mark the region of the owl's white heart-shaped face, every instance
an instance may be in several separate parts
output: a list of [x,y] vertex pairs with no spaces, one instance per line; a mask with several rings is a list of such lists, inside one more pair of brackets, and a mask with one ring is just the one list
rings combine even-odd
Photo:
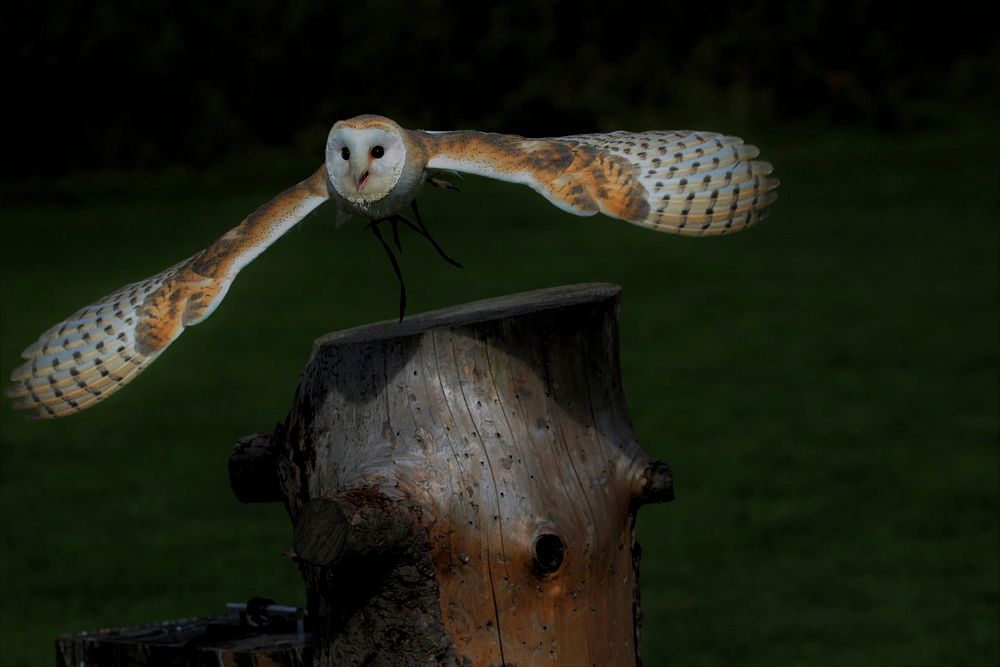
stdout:
[[338,123],[331,129],[326,148],[326,166],[330,180],[338,195],[349,202],[364,208],[385,198],[392,190],[399,180],[406,162],[406,147],[400,130],[387,123],[359,123],[354,119]]

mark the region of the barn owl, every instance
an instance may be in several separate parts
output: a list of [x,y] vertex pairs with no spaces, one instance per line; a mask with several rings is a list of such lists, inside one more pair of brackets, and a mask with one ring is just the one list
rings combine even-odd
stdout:
[[405,129],[386,117],[365,115],[337,122],[329,133],[323,165],[312,175],[276,196],[207,248],[156,275],[124,287],[77,312],[48,330],[21,354],[27,361],[12,373],[14,406],[31,410],[34,418],[53,418],[75,413],[102,401],[136,377],[188,327],[201,323],[219,306],[239,271],[318,206],[333,199],[339,217],[362,216],[376,222],[392,218],[412,203],[422,184],[436,181],[440,172],[467,173],[529,186],[563,211],[584,217],[599,213],[655,230],[695,236],[719,235],[744,229],[764,218],[778,183],[768,162],[754,160],[759,151],[736,137],[708,132],[682,131],[614,132],[539,139],[474,131],[435,132]]

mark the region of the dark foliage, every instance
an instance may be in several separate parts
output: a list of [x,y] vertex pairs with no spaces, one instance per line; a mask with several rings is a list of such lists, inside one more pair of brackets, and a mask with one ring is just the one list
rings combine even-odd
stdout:
[[387,114],[412,126],[444,128],[470,126],[537,135],[664,122],[691,126],[711,120],[757,124],[812,118],[882,130],[907,129],[947,119],[966,106],[988,109],[1000,100],[995,82],[1000,78],[996,33],[988,23],[955,13],[863,0],[812,0],[791,5],[753,0],[733,6],[669,2],[652,5],[562,2],[447,3],[442,0],[376,0],[350,3],[305,1],[181,3],[156,0],[35,3],[3,23],[6,80],[2,106],[8,129],[3,176],[20,178],[102,166],[153,167],[172,162],[207,163],[246,145],[317,146],[332,121],[364,112]]

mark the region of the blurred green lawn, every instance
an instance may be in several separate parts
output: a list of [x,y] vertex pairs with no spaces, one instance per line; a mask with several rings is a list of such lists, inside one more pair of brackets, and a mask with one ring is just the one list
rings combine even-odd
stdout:
[[[465,178],[461,195],[432,190],[421,197],[422,212],[441,244],[467,267],[456,271],[414,237],[403,237],[411,313],[491,296],[583,280],[623,284],[622,351],[625,384],[637,432],[647,452],[673,464],[679,500],[640,511],[644,658],[649,665],[879,665],[996,664],[998,656],[998,241],[997,138],[985,131],[893,137],[799,129],[774,136],[753,136],[784,181],[771,218],[753,231],[719,239],[688,239],[658,234],[602,217],[582,219],[562,214],[525,188]],[[227,456],[236,437],[270,427],[284,417],[313,339],[323,333],[394,316],[396,282],[380,247],[357,222],[335,231],[332,211],[319,211],[244,271],[217,314],[185,335],[133,385],[97,408],[58,422],[25,422],[4,403],[0,447],[0,664],[51,665],[53,638],[60,633],[211,613],[260,593],[294,604],[302,599],[298,573],[281,552],[290,545],[290,524],[281,506],[241,506],[228,488]],[[19,364],[18,352],[51,324],[120,285],[155,273],[206,245],[283,187],[308,174],[315,165],[277,160],[229,164],[204,181],[182,175],[76,179],[64,204],[8,203],[2,207],[2,373]]]

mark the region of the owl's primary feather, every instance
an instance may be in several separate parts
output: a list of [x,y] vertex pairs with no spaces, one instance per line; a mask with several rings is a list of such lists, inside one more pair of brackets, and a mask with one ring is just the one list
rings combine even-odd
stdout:
[[404,129],[388,118],[368,115],[337,122],[329,134],[324,165],[306,180],[278,195],[205,250],[151,278],[126,286],[52,327],[22,353],[27,362],[12,373],[14,405],[42,418],[68,415],[102,401],[141,372],[187,327],[201,322],[217,308],[239,270],[322,203],[333,198],[338,210],[338,221],[353,214],[379,219],[393,216],[412,203],[422,183],[439,171],[465,172],[530,186],[561,209],[580,216],[601,213],[653,229],[688,235],[717,235],[742,229],[762,220],[779,184],[767,162],[754,160],[759,151],[738,138],[714,133],[685,131],[617,132],[539,139],[471,131],[433,132]]

